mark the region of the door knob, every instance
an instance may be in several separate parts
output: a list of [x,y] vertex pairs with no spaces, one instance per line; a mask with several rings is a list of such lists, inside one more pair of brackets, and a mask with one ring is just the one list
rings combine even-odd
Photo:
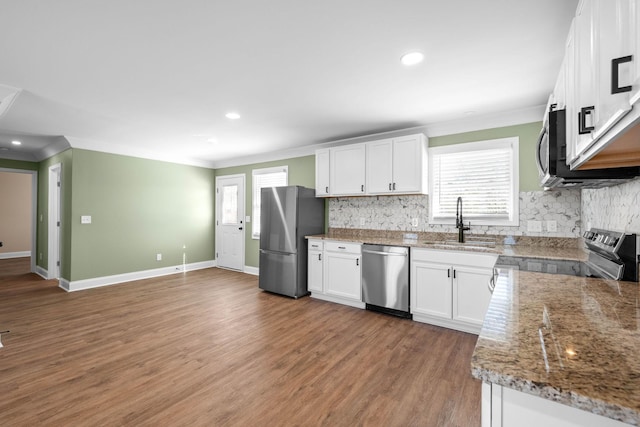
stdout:
[[243,227],[240,227],[237,229],[242,230],[243,230]]

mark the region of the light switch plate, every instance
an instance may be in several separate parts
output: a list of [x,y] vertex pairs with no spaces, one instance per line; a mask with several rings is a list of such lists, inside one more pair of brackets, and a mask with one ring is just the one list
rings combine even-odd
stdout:
[[88,215],[84,215],[82,216],[81,217],[81,224],[91,224],[92,222],[92,217]]
[[412,218],[411,224],[413,227],[417,227],[419,223],[419,218]]
[[251,217],[249,216],[245,216],[245,223],[250,223],[251,221]]

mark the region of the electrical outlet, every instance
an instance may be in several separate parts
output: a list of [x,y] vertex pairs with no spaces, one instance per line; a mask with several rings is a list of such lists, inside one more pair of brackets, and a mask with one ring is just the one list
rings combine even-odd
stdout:
[[365,224],[365,218],[361,217],[359,220],[359,222],[360,226],[364,226]]
[[162,259],[162,254],[160,253],[159,252],[156,256],[156,260],[159,261],[163,260]]
[[548,232],[556,232],[557,230],[557,221],[553,220],[550,220],[546,221],[546,228]]
[[92,217],[87,215],[83,215],[82,217],[81,215],[81,224],[91,224],[92,222]]
[[412,218],[411,224],[413,227],[417,227],[419,223],[419,218]]
[[527,224],[527,231],[530,232],[542,232],[542,222],[540,221],[528,221]]

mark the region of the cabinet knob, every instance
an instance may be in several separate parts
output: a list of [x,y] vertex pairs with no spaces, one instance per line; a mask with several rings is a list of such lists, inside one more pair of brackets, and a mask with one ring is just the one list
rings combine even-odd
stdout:
[[631,62],[633,59],[633,55],[626,56],[612,59],[611,64],[611,94],[615,94],[620,93],[629,92],[632,90],[632,86],[619,87],[619,65],[623,63]]

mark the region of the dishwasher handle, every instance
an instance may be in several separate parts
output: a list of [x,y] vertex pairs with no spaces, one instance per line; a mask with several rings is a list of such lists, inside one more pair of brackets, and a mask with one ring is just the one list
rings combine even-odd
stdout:
[[398,253],[382,251],[375,251],[363,249],[362,251],[363,253],[376,254],[383,255],[400,256],[404,257],[408,256],[408,253],[404,252],[405,253]]

